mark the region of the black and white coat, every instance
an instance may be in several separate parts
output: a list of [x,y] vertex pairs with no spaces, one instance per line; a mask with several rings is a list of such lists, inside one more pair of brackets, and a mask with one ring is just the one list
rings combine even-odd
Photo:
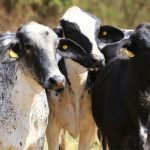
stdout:
[[[88,69],[100,67],[104,65],[104,56],[100,52],[98,48],[97,41],[96,41],[99,31],[100,24],[100,20],[94,16],[84,11],[77,7],[72,7],[66,11],[62,18],[61,18],[59,27],[54,30],[60,35],[70,39],[74,41],[82,47],[87,53],[87,57],[77,63],[72,58],[72,60],[64,58],[59,61],[59,65],[61,72],[65,75],[67,82],[64,91],[60,94],[54,91],[51,91],[50,100],[50,104],[49,104],[51,112],[49,116],[49,122],[47,132],[48,145],[50,150],[58,150],[59,144],[59,136],[62,129],[68,131],[71,136],[75,138],[79,135],[79,143],[78,150],[89,150],[92,140],[95,135],[96,128],[95,123],[92,116],[91,109],[91,92],[90,85],[88,82]],[[76,47],[75,51],[79,50]]]

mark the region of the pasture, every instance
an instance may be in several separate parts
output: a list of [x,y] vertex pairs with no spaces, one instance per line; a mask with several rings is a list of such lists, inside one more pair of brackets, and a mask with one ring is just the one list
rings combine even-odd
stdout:
[[[73,139],[68,133],[65,135],[66,145],[66,150],[79,150],[77,149],[78,143],[78,137],[77,139]],[[97,141],[93,142],[92,146],[91,146],[90,150],[101,150],[102,149],[100,143],[96,140]],[[46,145],[46,150],[48,150],[47,146],[47,142]]]

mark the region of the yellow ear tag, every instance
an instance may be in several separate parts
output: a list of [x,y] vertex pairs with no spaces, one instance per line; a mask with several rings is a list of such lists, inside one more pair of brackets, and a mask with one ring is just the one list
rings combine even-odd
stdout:
[[108,35],[107,34],[107,32],[105,31],[101,34],[104,36]]
[[129,52],[126,48],[125,50],[126,54],[130,57],[134,57],[136,55],[130,51]]
[[65,51],[68,47],[68,45],[63,45],[62,49],[63,48]]
[[10,48],[9,53],[10,57],[13,58],[19,58],[17,54],[12,50]]

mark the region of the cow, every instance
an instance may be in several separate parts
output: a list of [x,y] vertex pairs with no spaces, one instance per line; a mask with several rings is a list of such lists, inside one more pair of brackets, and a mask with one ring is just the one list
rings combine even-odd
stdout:
[[93,137],[95,137],[96,127],[95,123],[92,116],[91,107],[91,97],[90,82],[88,79],[88,71],[91,70],[102,67],[104,65],[105,61],[103,54],[99,51],[96,39],[99,32],[100,20],[96,17],[90,14],[75,6],[68,9],[60,20],[60,25],[54,30],[59,36],[63,36],[72,40],[81,46],[87,53],[87,57],[81,61],[77,63],[73,60],[68,59],[64,58],[60,59],[58,63],[61,71],[65,76],[67,82],[65,88],[63,92],[59,94],[58,92],[54,91],[50,91],[50,96],[49,105],[51,112],[49,115],[49,121],[47,131],[47,137],[49,150],[58,150],[59,144],[59,139],[60,133],[63,129],[69,133],[73,138],[77,138],[79,135],[79,139],[78,150],[89,150]]
[[[136,28],[128,38],[120,40],[119,41],[110,43],[103,47],[101,50],[105,57],[105,61],[106,65],[96,77],[96,81],[92,90],[92,112],[93,116],[98,128],[100,129],[103,140],[103,148],[107,150],[107,142],[110,149],[142,149],[147,148],[146,144],[148,116],[150,108],[149,99],[150,94],[149,90],[150,84],[150,30],[150,24],[139,24]],[[131,51],[133,55],[129,57],[125,52],[127,50],[123,49],[126,48]]]
[[[48,119],[49,109],[46,96],[44,89],[52,89],[56,91],[64,88],[65,84],[65,78],[59,70],[56,59],[56,48],[61,55],[76,60],[79,58],[79,61],[82,56],[86,56],[86,52],[81,48],[79,46],[79,53],[75,52],[73,47],[76,46],[74,42],[68,39],[59,39],[57,35],[48,27],[35,22],[30,22],[21,26],[16,33],[5,33],[0,35],[0,150],[44,150],[44,146],[45,132],[47,127]],[[65,44],[70,45],[68,49],[61,49]],[[60,50],[57,49],[58,46]]]

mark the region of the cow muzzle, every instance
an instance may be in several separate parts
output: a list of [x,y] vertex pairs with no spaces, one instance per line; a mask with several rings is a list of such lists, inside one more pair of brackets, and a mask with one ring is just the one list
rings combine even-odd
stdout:
[[52,76],[49,76],[45,79],[45,83],[46,87],[44,88],[57,91],[59,93],[63,91],[65,86],[65,81],[66,83],[65,77],[62,75],[56,75]]
[[91,57],[91,61],[92,65],[89,70],[95,70],[100,69],[105,65],[105,61],[104,57],[103,57],[100,55],[92,54]]

